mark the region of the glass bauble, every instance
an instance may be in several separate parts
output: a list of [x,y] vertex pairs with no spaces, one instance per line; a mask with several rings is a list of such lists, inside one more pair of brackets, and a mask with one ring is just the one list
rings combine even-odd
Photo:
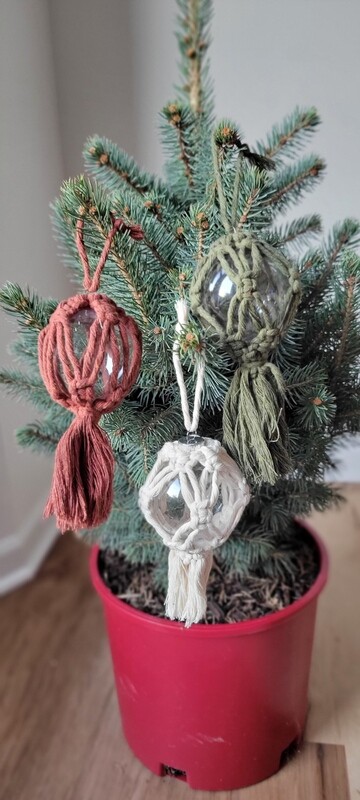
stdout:
[[[190,519],[190,512],[182,493],[180,478],[176,477],[167,485],[159,497],[159,507],[163,515],[167,517],[169,520],[176,521],[177,527]],[[221,490],[216,502],[212,508],[213,516],[222,510]],[[207,473],[204,490],[205,493],[210,493],[211,489],[211,476]],[[193,470],[195,477],[199,480],[203,472],[203,467],[200,465]]]
[[[182,493],[181,480],[179,475],[169,481],[157,498],[159,510],[167,520],[170,526],[177,528],[190,520],[190,512]],[[202,481],[203,496],[209,495],[211,491],[212,476],[199,461],[191,468],[198,483],[203,475]],[[203,438],[195,434],[188,434],[187,436],[180,439],[180,443],[186,445],[191,448],[200,446],[206,442]],[[220,489],[218,497],[212,509],[213,516],[222,510],[222,498]]]
[[[72,339],[75,356],[80,361],[85,353],[88,343],[91,327],[96,319],[96,312],[90,307],[79,309],[70,319],[70,323],[72,334]],[[106,397],[109,378],[113,371],[113,358],[110,343],[105,349],[104,358],[95,383],[93,388],[96,397]],[[121,338],[118,329],[114,328],[113,330],[116,337],[118,346],[120,353],[120,368],[118,374],[118,381],[120,384],[123,375],[122,354],[122,347]]]
[[[254,284],[260,297],[252,297],[251,307],[245,325],[243,339],[248,345],[261,329],[269,324],[274,327],[280,325],[285,316],[288,306],[288,299],[289,279],[280,268],[267,257],[263,257],[261,272],[253,276]],[[218,259],[214,259],[212,267],[204,282],[202,303],[204,308],[212,314],[226,330],[227,317],[230,303],[236,292],[236,287]],[[228,252],[224,257],[228,263],[231,271],[236,269]],[[238,303],[236,300],[235,319],[237,315]],[[249,259],[251,259],[251,251],[249,250]]]

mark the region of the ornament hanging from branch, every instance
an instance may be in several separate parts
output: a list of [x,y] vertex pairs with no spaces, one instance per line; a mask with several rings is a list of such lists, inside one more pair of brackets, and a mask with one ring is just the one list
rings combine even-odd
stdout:
[[57,445],[51,493],[44,512],[45,516],[56,515],[58,528],[62,531],[96,527],[107,519],[112,507],[113,490],[114,458],[108,436],[98,425],[101,415],[115,409],[129,392],[137,379],[141,362],[141,334],[135,321],[105,295],[98,293],[100,278],[108,256],[113,238],[117,232],[126,229],[133,238],[139,239],[142,235],[138,226],[129,227],[120,219],[114,220],[92,279],[83,237],[84,219],[80,218],[77,223],[76,242],[84,273],[84,288],[90,293],[76,295],[59,304],[46,327],[41,332],[39,338],[39,365],[42,378],[52,399],[76,415]]
[[201,620],[206,612],[206,587],[213,560],[213,550],[225,542],[237,524],[250,498],[249,489],[238,467],[218,441],[197,435],[205,365],[203,353],[199,355],[193,414],[191,418],[179,353],[180,347],[179,336],[186,328],[188,316],[187,304],[183,299],[177,302],[178,323],[176,328],[178,336],[175,340],[173,350],[173,360],[180,391],[182,409],[187,436],[177,441],[166,443],[159,452],[155,463],[139,493],[139,505],[146,519],[155,529],[169,549],[168,589],[165,606],[167,617],[185,622],[186,627]]
[[[202,260],[194,276],[190,292],[192,310],[205,326],[215,330],[221,343],[239,365],[225,399],[223,421],[224,443],[242,466],[247,476],[256,483],[264,481],[272,483],[289,470],[286,423],[284,416],[284,387],[281,372],[270,359],[271,353],[279,343],[294,317],[300,298],[300,283],[296,270],[280,251],[267,243],[259,240],[252,233],[235,228],[240,182],[235,177],[231,224],[227,215],[226,201],[221,180],[216,141],[214,137],[213,148],[214,165],[221,217],[226,233],[212,245],[207,256]],[[237,177],[239,176],[242,153],[240,148],[238,158]]]

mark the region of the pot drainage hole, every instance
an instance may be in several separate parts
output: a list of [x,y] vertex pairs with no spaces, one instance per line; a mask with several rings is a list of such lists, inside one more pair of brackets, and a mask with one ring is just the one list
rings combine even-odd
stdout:
[[163,765],[163,775],[166,776],[170,776],[178,779],[184,781],[186,781],[186,772],[184,771],[171,766],[165,765]]

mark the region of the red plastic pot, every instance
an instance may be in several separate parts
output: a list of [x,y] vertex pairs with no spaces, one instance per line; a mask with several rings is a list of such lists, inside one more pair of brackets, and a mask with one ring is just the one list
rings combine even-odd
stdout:
[[279,769],[283,752],[302,737],[307,711],[307,694],[317,601],[327,579],[328,561],[326,550],[316,534],[302,523],[317,545],[320,556],[320,573],[308,592],[285,609],[259,619],[230,624],[196,625],[186,630],[183,624],[154,617],[134,609],[114,596],[104,584],[98,570],[98,549],[94,547],[91,558],[91,572],[94,585],[103,602],[113,661],[116,684],[125,735],[135,755],[153,772],[159,775],[173,774],[186,780],[192,788],[204,790],[232,790],[262,781]]

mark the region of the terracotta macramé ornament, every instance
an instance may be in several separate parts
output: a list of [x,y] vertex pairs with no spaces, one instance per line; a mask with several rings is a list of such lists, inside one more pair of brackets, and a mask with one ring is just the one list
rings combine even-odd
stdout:
[[120,219],[114,220],[92,279],[83,239],[84,220],[79,218],[76,230],[76,243],[84,271],[84,287],[88,293],[76,295],[60,303],[39,336],[39,367],[43,381],[52,399],[76,415],[57,445],[51,491],[44,513],[45,517],[55,514],[58,528],[62,531],[96,527],[106,520],[111,510],[113,499],[114,456],[108,436],[98,425],[101,415],[115,409],[129,392],[137,379],[141,362],[141,334],[135,321],[105,295],[98,293],[100,278],[115,234],[125,228],[134,239],[142,238],[142,233],[138,226],[129,227]]

